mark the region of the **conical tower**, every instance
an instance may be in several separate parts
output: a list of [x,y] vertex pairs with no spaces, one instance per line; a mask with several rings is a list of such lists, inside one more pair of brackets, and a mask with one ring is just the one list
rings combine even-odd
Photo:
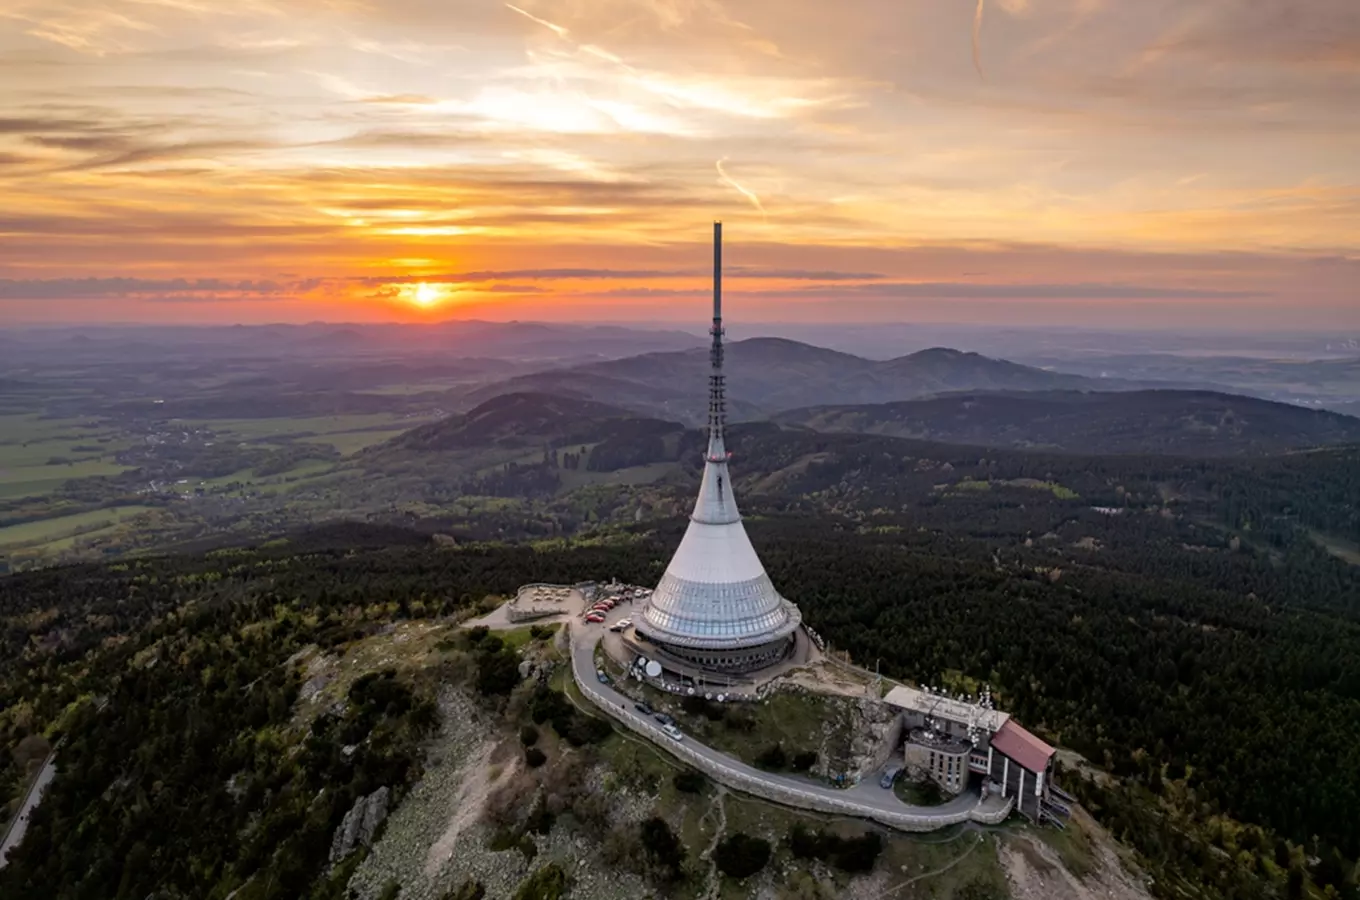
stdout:
[[685,534],[666,571],[637,620],[635,631],[673,655],[707,668],[729,673],[762,668],[782,658],[789,650],[802,618],[796,606],[778,594],[751,544],[742,523],[728,473],[729,456],[724,443],[725,409],[721,298],[721,223],[714,223],[714,302],[709,390],[709,439],[699,493]]

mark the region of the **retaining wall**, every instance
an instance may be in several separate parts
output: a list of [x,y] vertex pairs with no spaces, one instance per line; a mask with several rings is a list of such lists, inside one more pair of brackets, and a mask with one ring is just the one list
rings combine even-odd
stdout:
[[674,741],[660,733],[654,722],[626,707],[620,708],[601,691],[593,666],[583,673],[579,668],[577,654],[571,653],[573,677],[582,694],[601,710],[628,728],[729,788],[795,808],[865,818],[902,831],[927,832],[971,820],[988,824],[998,824],[1010,814],[1013,799],[999,810],[983,811],[981,799],[975,808],[950,813],[930,814],[891,811],[814,791],[803,790],[781,782],[763,778],[757,771],[740,769],[714,760],[697,752],[685,743]]

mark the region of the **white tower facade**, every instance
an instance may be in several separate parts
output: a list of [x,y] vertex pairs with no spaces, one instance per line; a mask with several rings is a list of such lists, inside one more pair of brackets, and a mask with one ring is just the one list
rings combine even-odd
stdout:
[[753,548],[742,524],[728,472],[729,455],[724,444],[725,410],[721,300],[721,223],[714,223],[714,304],[709,391],[709,439],[699,493],[685,534],[666,571],[637,620],[634,631],[667,652],[700,666],[726,672],[750,671],[772,664],[789,652],[802,617],[796,606],[779,595]]

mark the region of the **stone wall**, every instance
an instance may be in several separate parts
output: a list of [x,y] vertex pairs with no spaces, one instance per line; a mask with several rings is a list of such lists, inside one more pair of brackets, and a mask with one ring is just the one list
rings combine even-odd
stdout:
[[983,800],[973,809],[944,813],[895,812],[817,792],[800,789],[782,781],[764,777],[762,773],[748,767],[723,763],[695,751],[691,746],[662,737],[653,723],[629,709],[616,706],[600,691],[595,671],[580,671],[577,655],[573,653],[573,674],[580,692],[601,710],[628,728],[729,788],[798,809],[865,818],[902,831],[927,832],[971,820],[996,825],[1010,814],[1009,804],[996,810],[984,810]]

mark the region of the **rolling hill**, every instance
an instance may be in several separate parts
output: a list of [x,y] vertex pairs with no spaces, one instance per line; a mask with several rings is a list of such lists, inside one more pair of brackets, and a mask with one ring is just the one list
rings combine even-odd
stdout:
[[424,453],[496,449],[534,449],[592,444],[612,439],[663,437],[685,430],[678,423],[642,417],[624,409],[580,398],[539,393],[517,392],[494,397],[468,412],[410,430],[369,451],[371,457],[405,450]]
[[951,443],[1103,454],[1173,454],[1191,456],[1224,456],[1277,453],[1303,448],[1360,442],[1360,418],[1243,396],[1201,391],[1146,390],[1119,392],[1041,391],[1027,392],[966,392],[894,403],[805,407],[776,414],[775,422],[831,432],[860,432]]
[[[944,391],[965,390],[1004,390],[1117,389],[1123,385],[1038,369],[952,349],[937,348],[886,361],[877,361],[781,338],[754,338],[729,344],[726,356],[730,415],[736,419],[764,418],[780,410],[811,405],[878,403],[910,399]],[[477,388],[455,399],[462,408],[471,408],[503,392],[543,392],[583,398],[624,407],[635,412],[698,424],[704,420],[709,362],[707,349],[650,353],[517,377]]]

